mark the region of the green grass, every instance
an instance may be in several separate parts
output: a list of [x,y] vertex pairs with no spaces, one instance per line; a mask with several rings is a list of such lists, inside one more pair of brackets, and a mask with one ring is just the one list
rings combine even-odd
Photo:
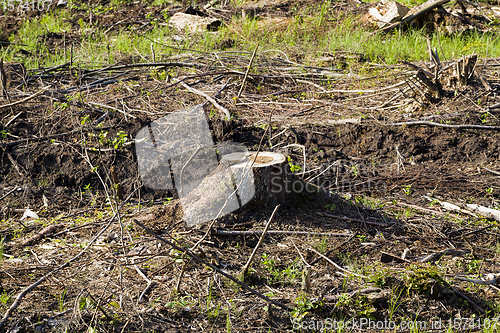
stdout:
[[9,301],[11,297],[11,295],[10,295],[4,290],[0,295],[0,306],[2,307],[8,304]]
[[[104,34],[104,29],[79,19],[77,31],[71,31],[70,11],[57,10],[45,14],[39,18],[24,23],[18,34],[10,37],[10,41],[22,45],[12,45],[0,51],[0,55],[7,61],[21,61],[29,68],[46,67],[63,63],[69,61],[71,46],[69,40],[65,51],[62,46],[50,51],[44,44],[42,36],[50,32],[80,34],[83,38],[75,40],[74,55],[75,63],[81,63],[83,66],[114,63],[127,56],[133,56],[134,61],[151,61],[151,43],[153,42],[157,60],[162,60],[174,54],[185,53],[185,49],[196,50],[202,52],[214,52],[217,44],[230,38],[236,42],[231,50],[239,50],[252,51],[259,42],[259,51],[280,50],[292,59],[296,58],[307,64],[315,64],[317,58],[327,53],[346,51],[362,54],[372,62],[394,64],[401,60],[414,61],[428,59],[425,31],[412,30],[402,33],[396,31],[387,35],[375,34],[357,23],[359,18],[348,14],[335,15],[331,1],[314,7],[296,8],[292,9],[293,15],[288,23],[281,28],[256,19],[244,19],[235,16],[228,25],[223,27],[216,33],[209,32],[193,36],[181,33],[155,23],[152,29],[145,33],[132,31],[125,29]],[[500,55],[500,39],[496,38],[494,33],[481,33],[476,31],[452,36],[432,34],[431,43],[441,51],[446,59],[455,58],[475,52],[482,57],[494,57]],[[32,56],[24,56],[17,51],[21,48],[31,52]],[[109,6],[118,6],[126,0],[113,0]],[[348,65],[359,67],[356,59],[347,60]]]

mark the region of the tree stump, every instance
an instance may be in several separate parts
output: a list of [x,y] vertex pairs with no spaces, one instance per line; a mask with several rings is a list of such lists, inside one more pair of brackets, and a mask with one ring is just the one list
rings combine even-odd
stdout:
[[288,165],[283,154],[268,152],[259,152],[256,159],[256,152],[240,152],[224,155],[222,158],[217,170],[207,177],[194,189],[181,199],[181,203],[184,213],[184,219],[189,227],[198,224],[220,217],[247,205],[268,208],[285,202],[290,190],[291,176],[291,172],[287,170]]

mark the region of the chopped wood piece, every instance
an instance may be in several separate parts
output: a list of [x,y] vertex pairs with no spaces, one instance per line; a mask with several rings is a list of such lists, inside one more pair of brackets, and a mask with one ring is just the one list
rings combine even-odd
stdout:
[[58,229],[53,225],[49,225],[38,233],[30,238],[19,243],[17,247],[22,248],[26,246],[32,245],[36,243],[43,238],[55,232]]
[[374,21],[376,21],[379,28],[383,28],[388,25],[395,22],[399,21],[408,13],[409,9],[395,1],[383,0],[375,7],[369,9],[369,13],[372,17]]
[[386,27],[385,27],[380,31],[384,32],[388,32],[393,29],[401,26],[408,25],[418,18],[435,8],[444,4],[451,0],[430,0],[419,6],[412,8],[401,21],[395,23]]
[[188,31],[192,33],[208,31],[216,31],[222,25],[221,21],[215,18],[208,17],[204,17],[182,13],[175,13],[170,19],[169,23],[179,30],[187,29]]

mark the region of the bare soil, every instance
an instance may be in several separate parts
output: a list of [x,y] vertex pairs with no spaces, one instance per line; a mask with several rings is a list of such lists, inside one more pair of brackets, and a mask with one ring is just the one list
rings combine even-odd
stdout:
[[[175,68],[176,77],[160,77],[159,73],[168,67],[146,68],[135,65],[139,59],[127,58],[104,71],[99,68],[82,68],[77,80],[70,65],[29,71],[23,82],[9,85],[12,103],[52,84],[44,94],[23,103],[1,108],[0,206],[2,213],[3,261],[0,271],[1,313],[6,313],[19,293],[45,275],[45,279],[25,296],[6,321],[4,332],[86,332],[291,331],[301,319],[308,331],[321,331],[316,324],[326,320],[393,320],[397,323],[423,321],[427,331],[433,322],[473,317],[473,323],[500,316],[499,287],[478,285],[456,279],[457,274],[477,279],[485,274],[499,274],[500,236],[497,221],[476,215],[448,211],[423,196],[462,206],[471,203],[497,209],[499,197],[500,143],[499,127],[499,59],[480,59],[474,72],[464,85],[442,81],[440,96],[431,94],[415,76],[416,71],[406,65],[368,65],[363,56],[340,52],[318,59],[317,68],[265,54],[258,55],[239,101],[234,101],[244,76],[222,68],[212,54],[187,54],[181,59],[161,59],[200,65]],[[250,150],[279,151],[289,156],[290,167],[301,166],[296,176],[327,191],[312,194],[302,191],[282,204],[271,224],[270,233],[258,249],[245,283],[251,288],[288,307],[291,311],[273,306],[207,266],[197,263],[146,232],[137,221],[158,235],[185,248],[192,248],[208,232],[208,224],[188,229],[182,219],[182,209],[175,191],[142,188],[133,141],[139,130],[164,114],[207,102],[204,98],[180,87],[174,79],[182,79],[192,87],[212,95],[222,90],[216,99],[234,115],[227,121],[211,103],[204,106],[214,142],[240,142]],[[219,218],[195,254],[236,278],[257,244],[259,236],[236,232],[262,230],[274,208],[249,206]],[[173,3],[151,7],[145,2],[134,2],[91,18],[102,27],[134,29],[164,14],[187,9]],[[288,17],[295,6],[319,6],[320,1],[275,2],[256,5],[255,15],[262,17]],[[51,32],[37,38],[51,49],[61,47],[63,38],[76,43],[84,37],[78,33],[78,19],[88,20],[87,12],[71,9],[74,32],[64,36]],[[364,78],[348,75],[337,65],[354,56],[365,69]],[[9,12],[0,27],[2,40],[20,28],[21,18]],[[251,55],[220,54],[224,62],[243,72]],[[227,6],[226,11],[209,11],[225,21],[242,9]],[[444,125],[473,125],[468,128],[440,127],[407,123],[418,120]],[[118,200],[110,169],[115,168],[124,198]],[[46,237],[31,239],[47,226],[56,226]],[[311,290],[301,290],[309,264]],[[481,328],[463,320],[456,330]],[[29,207],[39,218],[20,219]],[[348,3],[361,14],[369,6]],[[312,248],[327,256],[337,267],[320,257]],[[380,90],[406,80],[408,85]],[[343,91],[354,87],[364,91],[352,94]],[[27,19],[40,15],[37,11],[25,13]],[[366,327],[347,331],[375,331]],[[341,77],[325,81],[331,73]],[[305,147],[305,171],[302,150],[297,145]],[[115,141],[124,132],[127,140]],[[351,294],[367,287],[374,290]]]

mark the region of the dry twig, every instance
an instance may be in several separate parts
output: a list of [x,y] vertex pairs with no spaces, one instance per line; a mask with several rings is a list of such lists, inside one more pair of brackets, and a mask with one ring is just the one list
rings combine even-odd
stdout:
[[244,277],[247,275],[249,267],[257,250],[265,237],[271,222],[273,219],[280,205],[277,205],[273,211],[271,215],[271,216],[266,224],[264,229],[258,242],[251,254],[247,262],[242,269],[241,277],[242,281],[244,281]]

